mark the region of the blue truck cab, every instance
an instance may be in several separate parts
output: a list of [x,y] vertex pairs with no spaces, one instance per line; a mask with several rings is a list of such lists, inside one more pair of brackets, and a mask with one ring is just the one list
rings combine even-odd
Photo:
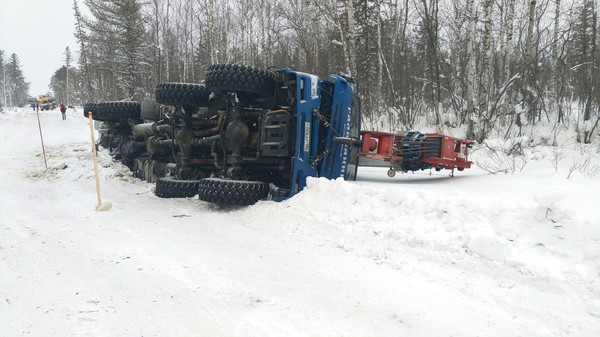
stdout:
[[290,197],[306,187],[306,177],[319,177],[334,179],[341,177],[352,181],[356,178],[357,164],[356,151],[347,145],[341,145],[333,142],[334,137],[358,137],[360,128],[360,98],[353,90],[351,83],[352,79],[336,74],[330,75],[328,80],[321,80],[318,76],[284,69],[278,71],[293,84],[293,100],[295,115],[294,149],[291,180],[288,194],[284,197]]

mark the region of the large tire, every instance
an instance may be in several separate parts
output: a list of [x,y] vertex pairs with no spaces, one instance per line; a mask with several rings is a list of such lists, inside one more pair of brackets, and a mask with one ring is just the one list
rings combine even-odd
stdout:
[[208,67],[205,76],[205,83],[207,90],[218,93],[227,92],[244,92],[258,95],[260,97],[269,97],[274,94],[276,85],[276,75],[272,71],[244,65],[236,64],[216,64]]
[[178,180],[172,177],[162,177],[157,180],[155,190],[155,195],[162,198],[183,198],[192,197],[196,195],[198,191],[200,180]]
[[83,110],[83,114],[85,118],[89,118],[88,114],[89,114],[90,110],[92,112],[93,116],[96,114],[96,107],[97,103],[86,103],[84,106]]
[[267,198],[269,191],[269,186],[266,182],[232,180],[216,178],[206,178],[200,180],[198,191],[199,199],[205,201],[221,205],[250,205],[254,204],[260,200]]
[[155,93],[156,103],[177,106],[200,107],[207,107],[210,92],[206,90],[204,85],[191,83],[160,83],[156,86]]
[[130,119],[139,119],[141,112],[141,103],[133,101],[111,101],[105,102],[97,103],[95,109],[97,110],[93,112],[93,119],[101,121],[118,121]]

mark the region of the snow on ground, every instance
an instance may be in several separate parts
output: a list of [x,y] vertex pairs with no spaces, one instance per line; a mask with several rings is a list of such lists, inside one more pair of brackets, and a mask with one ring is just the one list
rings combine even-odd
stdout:
[[309,179],[307,189],[285,202],[262,202],[246,208],[219,208],[196,199],[159,199],[152,192],[153,185],[131,177],[126,167],[112,161],[106,151],[99,152],[102,197],[114,205],[108,212],[95,211],[96,197],[88,123],[79,110],[70,110],[65,122],[56,111],[40,112],[49,169],[45,170],[35,112],[23,108],[0,114],[0,336],[62,336],[597,336],[600,329],[600,214],[598,203],[600,176],[575,172],[567,180],[569,160],[561,161],[557,172],[548,160],[531,160],[521,173],[492,175],[476,167],[449,177],[447,172],[420,172],[388,178],[384,168],[361,167],[358,182]]

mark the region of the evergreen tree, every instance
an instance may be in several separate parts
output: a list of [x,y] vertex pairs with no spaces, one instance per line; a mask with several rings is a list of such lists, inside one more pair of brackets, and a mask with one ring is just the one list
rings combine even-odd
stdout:
[[71,90],[69,82],[69,75],[70,65],[72,58],[72,56],[69,47],[67,46],[64,53],[65,68],[65,96],[64,101],[63,99],[64,104],[69,104],[69,94]]
[[145,87],[150,68],[146,58],[148,48],[146,40],[145,20],[142,11],[142,2],[138,0],[117,0],[113,1],[91,0],[85,2],[94,18],[90,20],[85,18],[75,8],[78,25],[82,25],[76,35],[85,53],[84,67],[88,69],[92,86],[96,86],[97,95],[105,99],[120,99],[124,97],[141,100],[150,89]]
[[4,51],[0,49],[0,92],[2,93],[0,97],[0,103],[4,106],[8,105],[7,104],[7,100],[6,83],[6,71],[4,59]]
[[81,97],[82,102],[89,102],[94,100],[94,92],[87,54],[88,54],[88,49],[86,43],[89,40],[85,30],[85,21],[86,19],[80,10],[78,5],[77,0],[73,0],[73,7],[75,19],[75,31],[74,35],[79,43],[79,57],[78,61],[82,74],[78,83],[77,87],[81,88]]
[[21,107],[28,103],[29,93],[29,83],[25,82],[22,71],[19,59],[17,55],[14,52],[10,57],[6,66],[6,76],[5,81],[7,81],[6,89],[7,87],[8,105],[11,106],[17,106]]

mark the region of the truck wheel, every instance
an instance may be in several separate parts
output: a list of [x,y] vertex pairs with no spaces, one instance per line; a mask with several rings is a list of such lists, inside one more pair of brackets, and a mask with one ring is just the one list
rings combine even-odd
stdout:
[[208,103],[210,92],[206,90],[204,85],[200,84],[186,83],[160,83],[156,86],[155,93],[156,103],[177,106],[206,107]]
[[276,83],[276,75],[272,71],[244,65],[236,64],[217,64],[207,67],[205,78],[205,83],[208,90],[216,93],[227,92],[245,92],[255,94],[261,97],[269,97],[274,94]]
[[161,198],[181,198],[192,197],[196,195],[198,191],[200,180],[178,180],[173,177],[162,177],[157,180],[155,190],[155,195]]
[[84,106],[83,110],[83,114],[85,118],[89,118],[88,114],[91,110],[93,115],[97,114],[96,113],[96,107],[97,103],[86,103]]
[[199,199],[205,201],[221,205],[251,205],[268,196],[269,190],[269,186],[267,183],[258,181],[248,181],[232,180],[216,178],[206,178],[200,180],[198,191]]
[[119,121],[125,119],[139,119],[141,112],[141,103],[133,101],[112,101],[106,102],[97,103],[93,112],[93,119],[101,121]]

